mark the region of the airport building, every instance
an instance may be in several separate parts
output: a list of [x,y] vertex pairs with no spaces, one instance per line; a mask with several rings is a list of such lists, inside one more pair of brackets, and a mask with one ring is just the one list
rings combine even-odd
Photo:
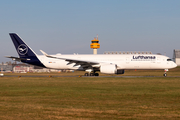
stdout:
[[174,51],[173,58],[174,60],[178,67],[179,65],[180,67],[180,50],[175,49]]
[[[34,73],[49,72],[60,72],[63,70],[49,69],[40,67],[26,64],[22,63],[24,64],[0,64],[0,73],[5,73],[3,72],[9,73],[7,72],[20,73],[27,73],[31,72],[29,73],[34,72],[32,73],[36,72]],[[67,72],[65,69],[63,72]]]
[[133,51],[105,51],[104,54],[152,54],[152,52],[150,51],[144,51],[140,52],[139,50],[139,52]]
[[24,65],[17,65],[13,67],[13,72],[18,73],[22,73],[33,72],[34,70],[34,66]]
[[13,68],[13,65],[4,64],[0,64],[0,72],[11,72]]

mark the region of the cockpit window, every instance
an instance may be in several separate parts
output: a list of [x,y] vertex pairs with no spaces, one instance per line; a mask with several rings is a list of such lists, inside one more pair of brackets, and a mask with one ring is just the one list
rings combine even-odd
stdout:
[[167,59],[167,61],[172,61],[172,59]]

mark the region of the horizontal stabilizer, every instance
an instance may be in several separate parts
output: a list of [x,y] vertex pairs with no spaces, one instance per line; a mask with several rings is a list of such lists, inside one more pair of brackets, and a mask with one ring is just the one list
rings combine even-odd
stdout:
[[27,60],[31,60],[30,59],[22,58],[10,56],[5,56],[6,58],[10,58],[15,61]]

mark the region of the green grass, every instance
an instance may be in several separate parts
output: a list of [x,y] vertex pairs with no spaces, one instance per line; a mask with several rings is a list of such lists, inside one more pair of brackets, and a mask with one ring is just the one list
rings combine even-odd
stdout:
[[50,78],[46,77],[20,77],[22,78],[14,77],[0,77],[0,119],[14,119],[18,120],[23,119],[41,119],[45,120],[54,119],[111,119],[131,119],[135,120],[139,119],[143,120],[166,119],[180,119],[180,78],[170,78],[160,77],[146,78],[147,77],[140,78],[120,78],[82,77],[54,77]]

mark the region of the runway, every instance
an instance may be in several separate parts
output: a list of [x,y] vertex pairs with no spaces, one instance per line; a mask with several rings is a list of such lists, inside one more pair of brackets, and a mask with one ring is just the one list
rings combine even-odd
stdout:
[[111,78],[144,78],[142,77],[147,78],[156,78],[154,77],[159,78],[180,78],[180,76],[166,76],[168,77],[160,76],[60,76],[54,75],[56,76],[51,75],[53,76],[49,75],[50,76],[46,75],[48,76],[44,75],[5,75],[0,77],[20,77],[18,78],[23,77],[47,77],[51,78],[52,77],[76,77],[91,78],[106,78],[104,77]]

